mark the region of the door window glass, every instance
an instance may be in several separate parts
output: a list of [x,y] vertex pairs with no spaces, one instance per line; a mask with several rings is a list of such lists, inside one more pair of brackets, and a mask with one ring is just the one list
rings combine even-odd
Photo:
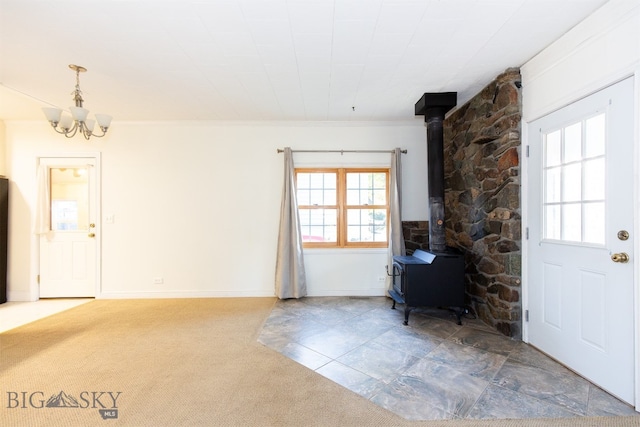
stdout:
[[87,169],[84,167],[72,167],[68,168],[50,168],[51,219],[51,229],[54,231],[80,231],[89,229],[89,187]]
[[544,239],[593,244],[605,244],[605,169],[606,117],[604,112],[570,124],[560,129],[555,129],[543,135],[544,152],[543,173],[544,180],[543,197]]

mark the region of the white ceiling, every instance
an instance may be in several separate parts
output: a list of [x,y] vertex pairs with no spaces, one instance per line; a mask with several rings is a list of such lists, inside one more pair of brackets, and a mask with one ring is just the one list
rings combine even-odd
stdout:
[[87,109],[113,115],[115,123],[120,120],[284,120],[315,121],[376,120],[393,121],[414,119],[414,105],[424,92],[457,91],[460,106],[508,67],[518,67],[602,5],[606,0],[149,0],[0,0],[0,119],[45,119],[39,108],[48,104],[64,108],[70,106],[76,77],[67,64],[79,64],[89,69],[79,77]]

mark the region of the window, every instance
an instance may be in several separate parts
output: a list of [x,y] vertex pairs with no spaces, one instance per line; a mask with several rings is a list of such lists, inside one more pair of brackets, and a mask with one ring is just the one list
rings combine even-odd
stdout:
[[389,198],[388,193],[389,169],[341,169],[296,169],[296,187],[300,221],[304,247],[387,247],[388,235]]
[[602,113],[584,119],[548,133],[544,134],[544,161],[543,165],[544,187],[544,238],[547,239],[590,244],[605,244],[605,162],[606,116]]
[[87,173],[87,169],[83,167],[72,167],[68,168],[50,168],[50,191],[51,203],[50,207],[51,221],[51,230],[56,231],[76,231],[89,229],[89,183]]

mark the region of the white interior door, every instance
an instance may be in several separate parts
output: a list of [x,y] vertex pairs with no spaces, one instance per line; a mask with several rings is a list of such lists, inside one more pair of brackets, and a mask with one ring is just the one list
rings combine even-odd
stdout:
[[81,158],[40,158],[40,165],[45,165],[48,179],[48,208],[49,222],[48,232],[40,235],[40,298],[71,297],[95,297],[99,278],[98,245],[98,187],[97,158],[83,157]]
[[633,251],[635,235],[634,225],[633,144],[633,79],[627,79],[536,121],[529,126],[529,179],[528,302],[529,317],[528,332],[529,342],[624,401],[634,404],[634,290]]

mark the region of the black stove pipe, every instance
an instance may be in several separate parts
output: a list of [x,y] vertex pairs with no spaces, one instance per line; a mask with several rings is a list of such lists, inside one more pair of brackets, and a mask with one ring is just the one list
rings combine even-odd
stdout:
[[429,249],[433,252],[445,252],[447,249],[446,245],[445,226],[444,183],[444,145],[443,124],[445,114],[457,104],[457,92],[443,92],[441,93],[425,93],[415,105],[415,115],[424,115],[427,129],[428,175],[428,189],[430,214],[429,223]]

